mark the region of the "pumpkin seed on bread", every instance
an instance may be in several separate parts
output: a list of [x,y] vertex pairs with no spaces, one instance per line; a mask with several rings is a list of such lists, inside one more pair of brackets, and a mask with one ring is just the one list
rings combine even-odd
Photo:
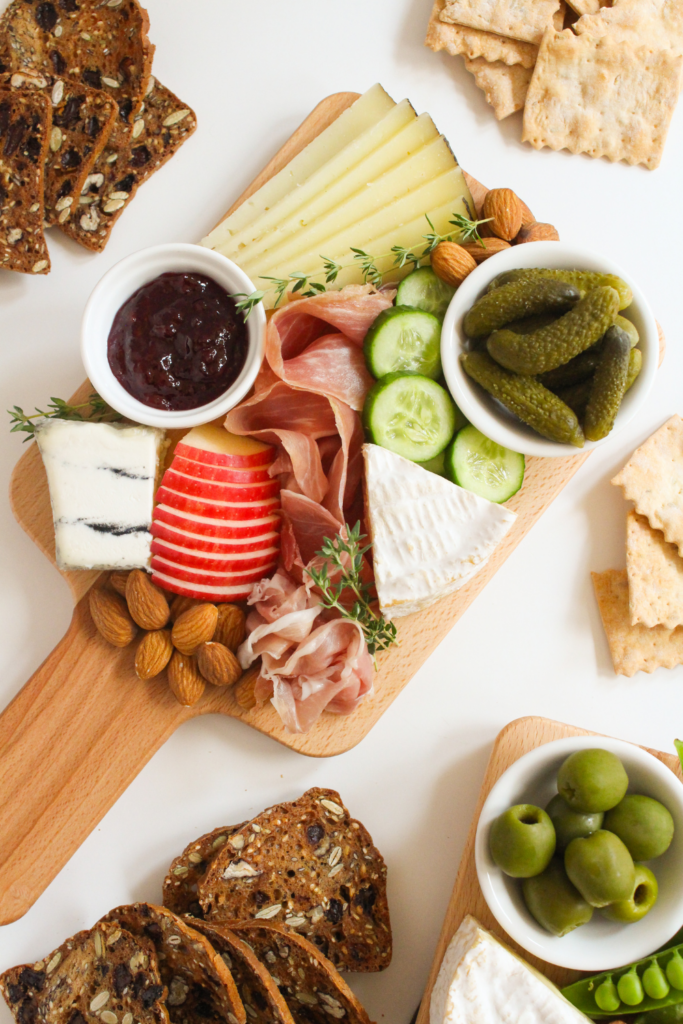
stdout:
[[173,860],[163,884],[162,904],[178,915],[190,914],[195,918],[203,918],[203,911],[198,901],[198,885],[215,857],[231,835],[238,831],[245,823],[235,826],[228,826],[214,830],[189,844],[180,856]]
[[207,921],[270,920],[283,924],[310,939],[338,969],[363,972],[384,970],[391,961],[392,941],[386,890],[386,866],[365,827],[349,815],[337,791],[314,788],[292,803],[284,803],[268,809],[235,832],[218,852],[198,885],[198,900]]
[[133,1024],[168,1024],[169,1018],[163,1000],[166,991],[158,973],[154,945],[147,939],[134,936],[114,923],[100,922],[91,930],[78,933],[38,963],[14,967],[0,976],[0,990],[19,1024],[37,1024],[41,1022],[72,1022],[76,1024]]

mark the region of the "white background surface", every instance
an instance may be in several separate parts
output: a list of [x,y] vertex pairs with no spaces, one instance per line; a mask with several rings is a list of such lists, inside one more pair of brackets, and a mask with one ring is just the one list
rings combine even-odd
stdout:
[[[352,812],[367,825],[388,863],[394,946],[393,964],[383,975],[349,976],[373,1020],[407,1024],[419,1001],[494,736],[508,721],[523,715],[542,715],[671,751],[674,735],[683,732],[683,668],[628,679],[614,675],[591,588],[589,571],[624,566],[625,502],[609,481],[636,445],[683,405],[680,342],[683,113],[675,115],[662,165],[656,172],[522,146],[520,114],[498,124],[459,59],[423,48],[430,0],[292,0],[148,0],[157,76],[197,111],[199,131],[141,192],[117,226],[105,253],[94,256],[51,231],[52,274],[46,278],[0,274],[0,407],[42,405],[53,395],[68,397],[83,378],[78,352],[79,322],[88,294],[110,265],[138,248],[169,241],[195,241],[203,236],[321,98],[338,90],[362,91],[379,79],[396,100],[408,95],[418,111],[429,110],[465,168],[488,185],[515,188],[541,220],[554,222],[566,242],[592,245],[623,265],[644,289],[669,339],[668,355],[646,407],[638,419],[591,457],[359,748],[332,760],[307,760],[228,718],[208,717],[185,725],[159,752],[26,916],[0,931],[0,969],[39,957],[119,903],[137,899],[158,900],[166,866],[189,840],[217,825],[238,822],[315,784],[338,788]],[[6,496],[11,469],[22,451],[21,435],[0,433],[0,706],[6,704],[59,641],[71,616],[71,600],[66,585],[13,521]],[[0,1024],[12,1020],[3,1003]]]

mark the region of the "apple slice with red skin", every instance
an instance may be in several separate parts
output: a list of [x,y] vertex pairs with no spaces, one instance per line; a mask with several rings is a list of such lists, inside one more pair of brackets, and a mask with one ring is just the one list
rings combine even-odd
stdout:
[[265,533],[280,529],[282,521],[278,513],[270,514],[254,519],[229,521],[219,518],[198,515],[197,513],[179,510],[164,504],[159,504],[154,509],[153,522],[163,524],[205,537],[225,540],[230,539],[240,540],[252,537],[259,537]]
[[206,480],[224,482],[230,484],[236,484],[267,483],[273,479],[269,474],[269,468],[274,462],[270,461],[258,467],[245,469],[215,466],[192,460],[175,454],[170,467],[180,473]]
[[272,462],[276,454],[274,447],[251,438],[232,434],[223,428],[210,424],[192,428],[176,446],[175,454],[197,461],[217,466],[248,468],[258,466],[266,462]]
[[278,557],[279,553],[279,547],[264,548],[259,551],[239,554],[232,552],[225,554],[200,552],[175,545],[155,538],[152,542],[151,549],[152,553],[165,558],[183,567],[213,572],[233,573],[238,572],[247,572],[253,569],[263,569],[267,566],[271,566]]
[[190,512],[201,516],[218,519],[233,520],[248,520],[259,519],[270,515],[281,507],[279,497],[252,502],[211,502],[201,498],[195,498],[181,493],[166,487],[162,484],[157,493],[156,498],[158,503],[162,503],[180,512]]
[[277,563],[275,558],[269,565],[242,572],[217,572],[209,570],[189,569],[163,556],[154,555],[151,560],[152,569],[165,574],[172,578],[187,582],[218,586],[227,586],[257,582],[264,577],[269,575]]
[[280,491],[280,482],[276,478],[267,482],[238,484],[225,482],[209,481],[190,476],[176,471],[174,462],[163,476],[162,485],[183,494],[205,498],[212,501],[229,502],[247,502],[251,503],[277,496]]
[[230,554],[246,554],[250,552],[257,552],[266,548],[280,548],[280,533],[273,530],[255,537],[249,537],[243,540],[232,538],[220,539],[214,539],[170,526],[161,522],[157,521],[152,523],[151,530],[152,536],[162,542],[166,542],[191,551],[205,553]]
[[161,572],[153,572],[151,578],[153,582],[166,591],[187,597],[215,603],[243,601],[249,597],[253,588],[254,584],[236,585],[217,587],[206,585],[192,584],[175,579]]

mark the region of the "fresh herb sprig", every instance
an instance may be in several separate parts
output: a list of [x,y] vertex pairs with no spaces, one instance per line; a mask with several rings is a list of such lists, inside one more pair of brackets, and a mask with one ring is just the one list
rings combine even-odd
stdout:
[[[373,656],[397,642],[396,625],[371,609],[371,584],[362,579],[363,556],[372,545],[361,546],[365,536],[360,533],[360,521],[353,528],[345,524],[344,531],[339,533],[332,539],[326,537],[321,550],[316,554],[325,560],[320,569],[310,568],[305,570],[321,593],[321,603],[326,608],[338,610],[343,618],[358,622],[365,637],[369,653]],[[342,602],[342,598],[349,590],[355,599],[351,609]],[[334,581],[329,578],[329,566],[333,569]]]
[[27,433],[24,442],[34,439],[37,421],[47,419],[82,420],[87,419],[99,422],[106,418],[119,421],[121,417],[94,391],[89,397],[87,401],[76,405],[71,405],[62,399],[54,397],[51,398],[45,411],[36,407],[34,414],[27,414],[21,407],[15,406],[11,410],[7,410],[10,417],[10,432],[22,432]]
[[[351,247],[352,258],[349,262],[341,263],[321,255],[322,267],[309,274],[296,271],[283,278],[262,275],[261,280],[271,282],[270,287],[250,293],[236,293],[237,307],[246,320],[253,309],[268,294],[275,293],[274,309],[278,306],[288,292],[301,293],[301,297],[311,297],[325,291],[327,286],[334,283],[342,270],[352,267],[359,268],[364,282],[379,287],[382,283],[385,274],[411,264],[416,270],[424,259],[428,258],[440,242],[452,240],[457,235],[461,242],[475,241],[485,246],[478,227],[492,218],[479,220],[460,214],[454,214],[448,223],[455,229],[444,234],[437,233],[429,216],[424,215],[431,230],[422,236],[427,244],[414,250],[398,245],[393,246],[389,252],[375,256],[359,248]],[[387,259],[393,259],[390,267],[384,271],[380,270],[378,264]],[[324,282],[315,279],[324,277]]]

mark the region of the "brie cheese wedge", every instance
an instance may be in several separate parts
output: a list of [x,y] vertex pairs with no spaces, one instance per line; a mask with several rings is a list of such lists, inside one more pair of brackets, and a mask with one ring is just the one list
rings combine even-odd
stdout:
[[147,427],[53,419],[36,428],[36,438],[46,470],[54,521],[57,565],[64,569],[124,569],[149,566],[151,555],[151,524],[158,466],[165,432]]
[[380,608],[386,618],[393,618],[421,610],[464,585],[485,563],[516,520],[516,514],[450,482],[410,461],[378,445],[366,444],[363,448],[366,471],[366,508],[373,549],[375,580]]
[[480,925],[474,917],[467,915],[455,934],[445,954],[432,993],[430,1005],[430,1024],[589,1024],[588,1019],[562,996],[556,987]]

